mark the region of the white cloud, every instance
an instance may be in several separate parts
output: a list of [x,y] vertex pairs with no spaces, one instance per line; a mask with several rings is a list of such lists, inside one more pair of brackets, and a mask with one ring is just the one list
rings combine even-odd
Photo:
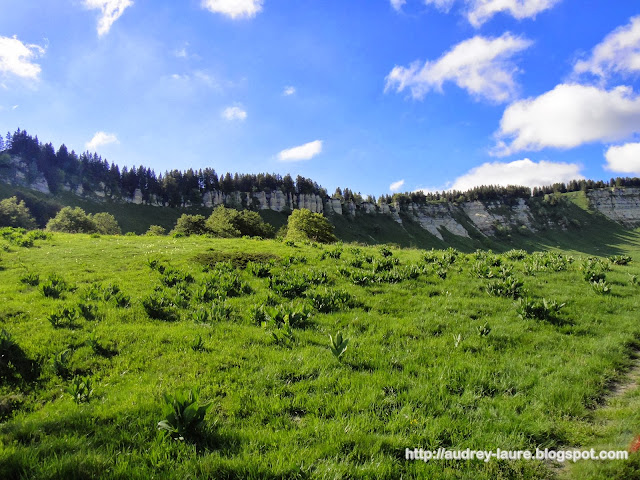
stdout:
[[397,11],[400,11],[405,3],[406,5],[406,0],[390,0],[390,3],[393,8]]
[[303,145],[283,150],[278,155],[278,160],[285,162],[291,162],[304,160],[308,160],[321,153],[323,144],[322,140],[316,140]]
[[605,37],[603,41],[594,48],[589,59],[576,62],[574,66],[574,74],[589,73],[605,78],[613,72],[622,73],[627,73],[640,72],[640,16],[631,17],[630,23],[615,30]]
[[94,150],[101,146],[114,143],[118,144],[119,142],[115,134],[106,133],[101,131],[96,133],[90,141],[85,145],[88,150]]
[[294,95],[296,92],[296,88],[292,86],[285,86],[284,90],[283,91],[283,95],[286,96]]
[[239,120],[240,121],[244,121],[247,117],[247,112],[241,108],[237,106],[229,107],[223,110],[222,115],[223,118],[229,121]]
[[523,159],[505,163],[497,162],[485,163],[472,169],[463,175],[457,178],[449,188],[452,190],[465,191],[477,186],[486,185],[497,185],[502,186],[515,185],[532,187],[549,185],[559,182],[567,183],[571,180],[584,178],[580,171],[580,166],[576,164],[545,161],[534,162],[529,159]]
[[97,30],[99,37],[109,32],[110,29],[114,22],[123,14],[125,9],[133,5],[132,0],[84,0],[85,7],[89,9],[96,9],[101,11],[101,15],[98,21]]
[[433,5],[438,9],[444,12],[448,12],[456,1],[457,0],[424,0],[425,5]]
[[246,17],[247,18],[253,17],[262,10],[263,0],[202,0],[202,6],[213,13],[220,13],[228,16],[234,19]]
[[499,130],[496,134],[498,143],[493,153],[500,155],[508,155],[523,150],[536,151],[546,147],[569,149],[588,142],[621,140],[640,130],[640,97],[634,94],[630,87],[621,86],[609,91],[590,86],[574,84],[562,84],[540,96],[515,102],[507,107],[502,117]]
[[0,73],[9,74],[28,79],[37,80],[41,71],[41,66],[33,62],[33,60],[44,54],[46,50],[42,47],[34,44],[25,44],[19,40],[14,36],[13,38],[0,36]]
[[469,7],[467,18],[472,25],[477,28],[487,21],[496,14],[501,12],[508,13],[515,18],[519,20],[527,18],[534,18],[538,13],[551,8],[557,4],[561,0],[466,0]]
[[612,146],[606,151],[605,156],[607,162],[605,166],[606,169],[616,172],[640,175],[640,143],[629,143],[619,146]]
[[395,88],[398,93],[409,87],[413,98],[421,99],[431,90],[441,91],[444,82],[452,81],[461,88],[465,89],[473,96],[482,97],[495,102],[508,101],[515,93],[516,87],[513,77],[518,70],[509,60],[514,54],[529,47],[533,42],[521,37],[514,36],[508,32],[497,38],[486,38],[479,35],[460,43],[435,61],[428,61],[421,67],[419,62],[415,62],[407,68],[399,66],[394,67],[386,79],[386,90]]
[[403,186],[405,182],[405,180],[403,179],[398,181],[397,181],[390,184],[389,189],[392,192],[396,192],[400,190]]

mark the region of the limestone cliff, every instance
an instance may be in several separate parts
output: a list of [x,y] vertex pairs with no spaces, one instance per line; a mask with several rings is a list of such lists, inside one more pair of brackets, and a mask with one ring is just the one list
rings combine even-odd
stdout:
[[[540,229],[551,228],[565,229],[576,223],[561,207],[540,198],[485,202],[476,201],[459,203],[392,204],[345,201],[340,198],[324,197],[314,194],[286,194],[281,191],[237,192],[226,193],[216,190],[203,192],[200,206],[211,208],[221,205],[234,208],[258,210],[271,210],[285,213],[302,208],[331,217],[338,216],[349,218],[378,215],[387,216],[396,222],[400,228],[408,222],[415,223],[440,240],[444,240],[443,233],[466,237],[481,235],[492,236],[516,230],[534,232]],[[640,187],[593,189],[586,193],[586,201],[591,212],[600,214],[628,228],[640,227]],[[50,189],[44,176],[18,157],[14,157],[0,165],[0,181],[49,194]],[[101,182],[92,191],[77,185],[63,184],[62,190],[96,201],[124,202],[164,207],[162,200],[152,195],[145,199],[140,189],[136,189],[130,198],[118,198]],[[194,206],[187,202],[183,202],[184,207]]]

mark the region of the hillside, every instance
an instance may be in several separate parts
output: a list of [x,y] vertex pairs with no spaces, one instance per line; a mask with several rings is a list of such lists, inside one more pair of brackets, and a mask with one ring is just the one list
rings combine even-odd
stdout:
[[[0,478],[57,478],[402,478],[553,479],[553,463],[528,461],[406,461],[406,448],[488,449],[585,448],[624,450],[640,429],[637,394],[619,399],[607,424],[594,423],[593,412],[605,400],[613,381],[623,380],[640,340],[638,284],[639,234],[631,232],[610,247],[633,260],[588,258],[567,252],[527,254],[521,251],[496,254],[311,244],[288,245],[271,240],[69,235],[37,236],[33,248],[18,247],[20,234],[5,231],[0,243],[0,319],[3,354],[0,393]],[[173,395],[198,387],[200,403],[211,402],[201,428],[185,425],[181,442],[158,430],[157,423],[169,417],[163,394]],[[584,462],[572,478],[635,479],[640,471],[637,455],[624,462]],[[332,355],[328,340],[339,332],[350,342],[339,359]],[[611,291],[599,291],[584,279],[601,274]]]

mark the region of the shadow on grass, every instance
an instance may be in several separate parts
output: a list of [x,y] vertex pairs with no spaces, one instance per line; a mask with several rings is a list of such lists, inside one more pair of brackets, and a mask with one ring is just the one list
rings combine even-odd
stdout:
[[40,366],[38,362],[29,358],[24,351],[11,337],[5,329],[0,331],[0,385],[8,384],[14,386],[20,383],[25,382],[30,383],[36,380],[40,374]]

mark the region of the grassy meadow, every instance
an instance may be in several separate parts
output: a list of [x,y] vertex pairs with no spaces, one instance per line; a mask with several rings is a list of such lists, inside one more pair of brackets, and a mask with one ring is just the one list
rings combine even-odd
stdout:
[[[0,479],[359,478],[458,478],[463,479],[640,478],[640,453],[623,462],[584,462],[563,467],[540,461],[405,461],[405,448],[477,450],[594,447],[624,451],[640,430],[640,394],[636,388],[609,399],[614,383],[625,379],[640,343],[640,231],[620,232],[619,243],[608,245],[618,257],[592,256],[570,248],[534,253],[516,249],[497,254],[489,251],[427,250],[347,244],[324,245],[266,240],[16,233],[5,229],[0,241]],[[196,388],[196,405],[178,419],[171,408]],[[346,350],[329,346],[339,333],[349,341]]]

